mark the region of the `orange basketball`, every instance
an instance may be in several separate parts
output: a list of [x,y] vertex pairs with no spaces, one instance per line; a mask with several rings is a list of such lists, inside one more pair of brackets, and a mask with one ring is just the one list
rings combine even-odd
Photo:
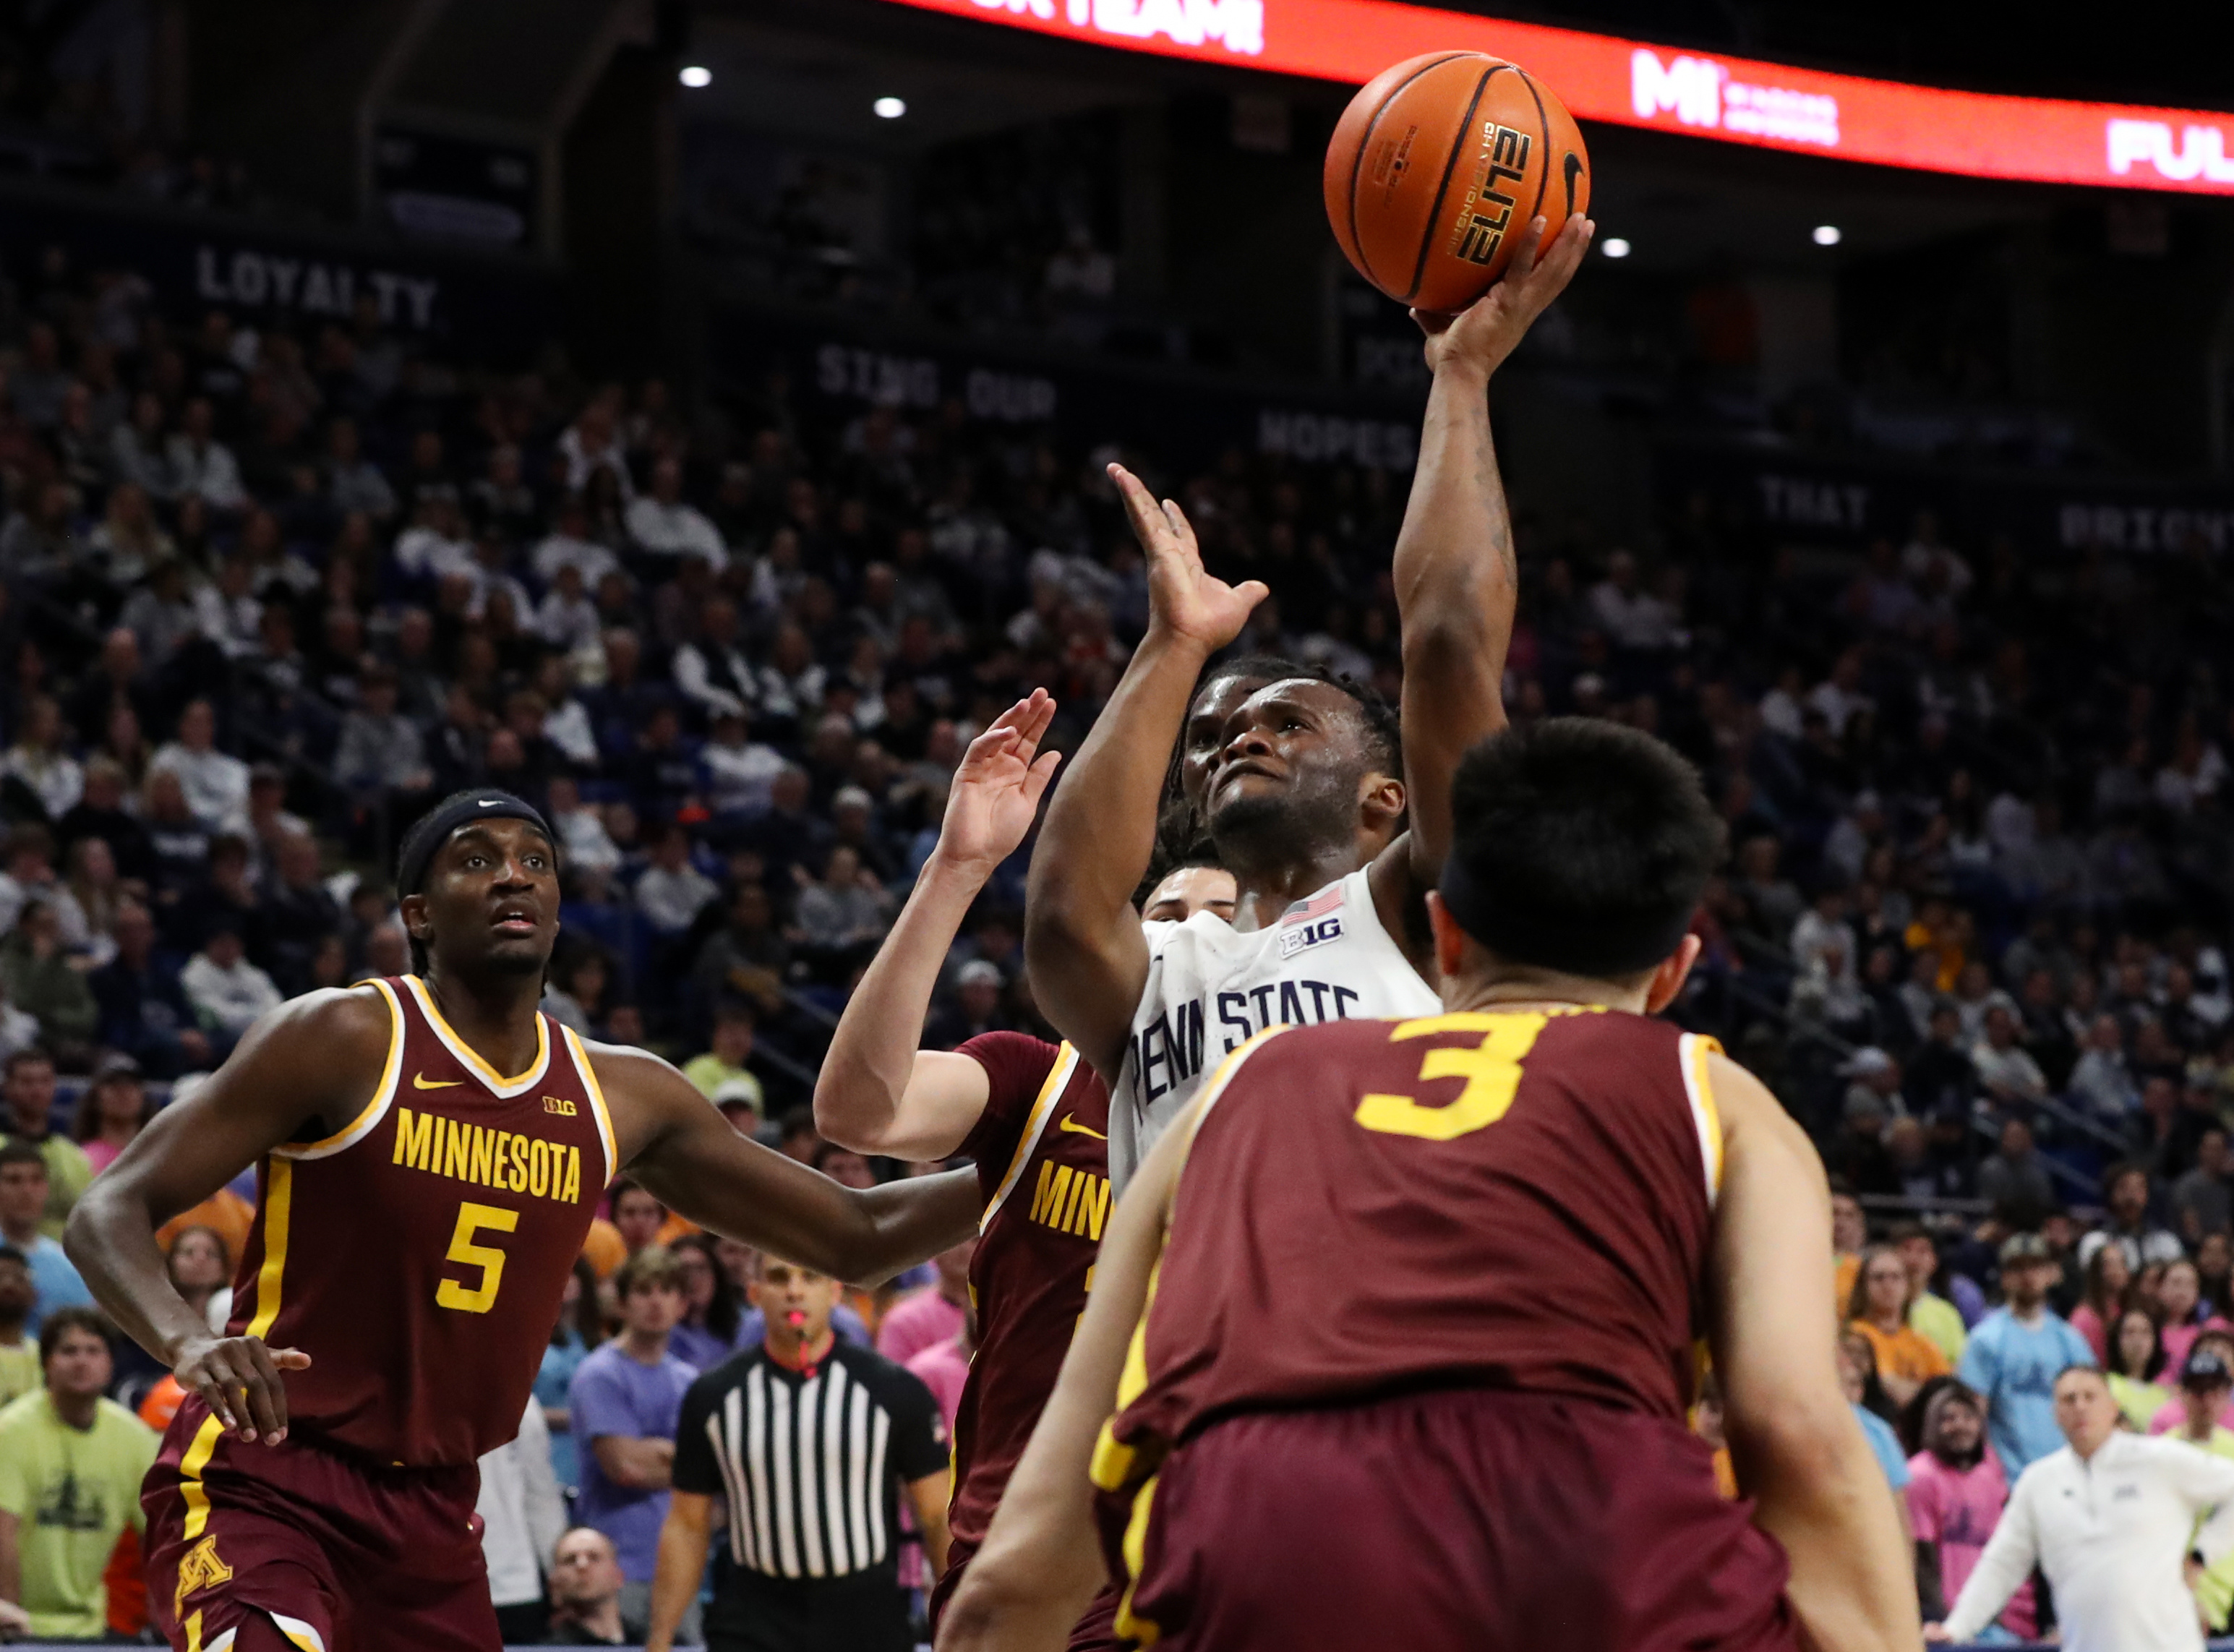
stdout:
[[1329,221],[1342,249],[1365,279],[1391,297],[1425,311],[1453,311],[1468,305],[1502,274],[1534,215],[1546,217],[1546,244],[1572,214],[1587,211],[1590,176],[1587,153],[1577,124],[1559,100],[1537,79],[1512,62],[1476,52],[1446,52],[1417,56],[1385,70],[1357,93],[1337,125],[1326,154],[1323,185]]

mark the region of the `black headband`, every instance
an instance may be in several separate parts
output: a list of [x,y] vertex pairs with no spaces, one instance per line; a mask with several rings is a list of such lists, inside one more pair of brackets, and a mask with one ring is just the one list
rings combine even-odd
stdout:
[[1675,951],[1689,928],[1693,911],[1689,906],[1654,924],[1647,939],[1626,943],[1574,922],[1571,917],[1510,891],[1493,898],[1469,874],[1458,854],[1447,855],[1439,882],[1439,892],[1447,911],[1470,937],[1506,961],[1594,979],[1619,978],[1652,969]]
[[542,814],[530,804],[509,792],[490,787],[456,795],[419,820],[406,835],[399,852],[396,882],[398,898],[419,892],[428,865],[437,849],[461,826],[474,821],[506,818],[522,819],[533,825],[556,846],[558,839]]

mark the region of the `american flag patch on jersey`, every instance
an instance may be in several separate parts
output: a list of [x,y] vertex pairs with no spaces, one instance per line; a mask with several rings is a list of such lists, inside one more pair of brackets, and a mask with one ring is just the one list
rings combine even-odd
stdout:
[[1345,902],[1345,890],[1342,884],[1337,883],[1310,898],[1294,903],[1284,911],[1278,925],[1284,928],[1308,923],[1342,909]]

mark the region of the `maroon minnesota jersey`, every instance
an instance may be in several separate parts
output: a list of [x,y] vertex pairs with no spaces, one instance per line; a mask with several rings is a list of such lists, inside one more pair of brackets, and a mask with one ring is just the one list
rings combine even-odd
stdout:
[[1246,1411],[1334,1406],[1431,1388],[1502,1388],[1598,1402],[1682,1425],[1691,1395],[1721,1135],[1705,1072],[1713,1041],[1651,1018],[1607,1010],[1453,1014],[1409,1021],[1350,1021],[1275,1030],[1242,1047],[1213,1081],[1178,1185],[1165,1250],[1095,1472],[1112,1492],[1135,1477],[1139,1447],[1153,1459],[1222,1418]]
[[448,1027],[416,976],[374,980],[393,1017],[389,1052],[374,1094],[351,1121],[323,1139],[274,1148],[259,1168],[259,1204],[241,1263],[229,1330],[310,1355],[310,1368],[285,1374],[291,1427],[386,1465],[463,1466],[514,1437],[569,1276],[615,1164],[614,1139],[604,1102],[584,1049],[571,1031],[539,1015],[537,1060],[518,1077],[501,1077]]
[[[961,1046],[988,1071],[989,1104],[961,1150],[976,1159],[985,1205],[969,1278],[978,1321],[978,1345],[958,1406],[954,1433],[954,1493],[950,1508],[950,1579],[979,1544],[1049,1395],[1084,1306],[1095,1256],[1112,1201],[1107,1170],[1108,1094],[1101,1080],[1073,1048],[1016,1034],[994,1032]],[[942,1579],[941,1603],[952,1587]]]

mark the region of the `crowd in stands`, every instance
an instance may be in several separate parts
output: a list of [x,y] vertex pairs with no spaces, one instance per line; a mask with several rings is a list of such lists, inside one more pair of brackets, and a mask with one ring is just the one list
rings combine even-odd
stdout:
[[[544,807],[563,839],[564,930],[545,1008],[585,1034],[663,1050],[741,1127],[849,1182],[900,1172],[818,1141],[801,1108],[833,1022],[934,839],[950,774],[970,733],[1034,685],[1058,696],[1055,745],[1075,749],[1145,622],[1143,566],[1097,461],[1039,431],[934,411],[816,402],[779,376],[724,407],[683,407],[663,382],[585,382],[553,351],[537,372],[501,372],[397,337],[374,312],[293,331],[217,311],[167,315],[130,272],[79,271],[58,251],[8,272],[0,304],[0,1040],[10,1140],[0,1166],[0,1400],[88,1380],[69,1349],[84,1292],[54,1240],[70,1204],[172,1093],[215,1066],[257,1016],[290,995],[409,967],[387,878],[395,839],[418,810],[461,784],[503,784]],[[1699,762],[1731,828],[1731,857],[1697,919],[1706,956],[1676,1013],[1762,1074],[1816,1137],[1839,1185],[1847,1359],[1858,1400],[1900,1435],[1891,1458],[1951,1601],[1950,1509],[1989,1501],[1965,1476],[1990,1462],[2008,1483],[2054,1444],[2053,1425],[2012,1401],[2042,1361],[2101,1361],[2133,1421],[2221,1446],[2234,1332],[2233,1009],[2225,950],[2234,906],[2226,753],[2234,722],[2218,663],[2234,588],[2203,544],[2130,559],[1951,533],[1928,517],[1845,563],[1754,540],[1697,506],[1636,552],[1526,519],[1507,700],[1517,719],[1578,711],[1653,729]],[[1234,455],[1192,474],[1131,454],[1187,507],[1213,568],[1272,587],[1239,646],[1292,654],[1393,691],[1399,664],[1388,567],[1407,479]],[[625,1258],[671,1247],[675,1316],[656,1355],[689,1371],[756,1342],[749,1251],[688,1232],[641,1191],[617,1190],[538,1388],[556,1478],[609,1546],[571,1533],[546,1587],[574,1577],[598,1622],[643,1570],[641,1524],[581,1438],[609,1330],[652,1346],[611,1280]],[[1021,968],[1022,855],[996,878],[957,946],[926,1037],[945,1047],[994,1028],[1045,1031]],[[946,1265],[911,1303],[855,1296],[836,1315],[841,1335],[904,1341],[950,1407],[960,1276]],[[221,1309],[253,1179],[177,1224],[170,1257],[182,1289]],[[161,1374],[123,1344],[95,1390],[159,1401]]]

